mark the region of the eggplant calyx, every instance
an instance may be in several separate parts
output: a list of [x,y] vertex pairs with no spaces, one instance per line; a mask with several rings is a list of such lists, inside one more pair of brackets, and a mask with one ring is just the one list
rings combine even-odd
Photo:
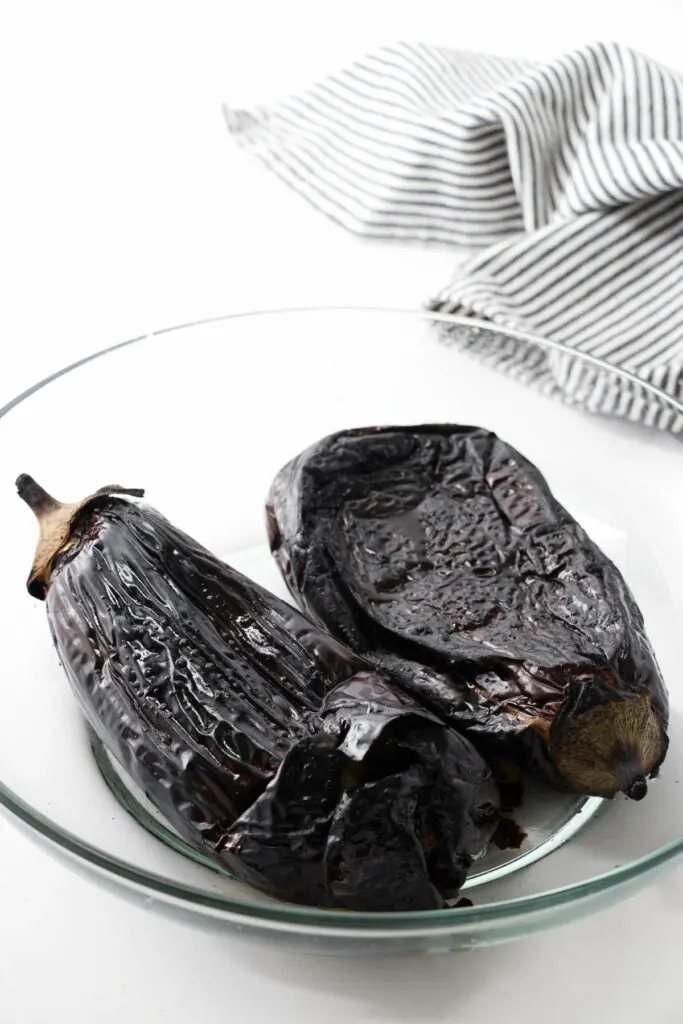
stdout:
[[141,497],[145,494],[142,489],[130,489],[115,485],[104,486],[77,503],[61,503],[54,498],[29,475],[21,474],[16,481],[17,492],[33,511],[38,521],[40,533],[32,566],[27,582],[27,589],[32,596],[40,600],[44,600],[49,583],[53,562],[70,540],[74,523],[78,515],[104,497],[113,494]]
[[610,798],[621,792],[634,801],[642,800],[648,792],[646,776],[656,772],[666,753],[668,741],[662,719],[645,692],[636,697],[603,702],[577,716],[568,716],[556,725],[551,736],[550,754],[559,773],[574,791]]

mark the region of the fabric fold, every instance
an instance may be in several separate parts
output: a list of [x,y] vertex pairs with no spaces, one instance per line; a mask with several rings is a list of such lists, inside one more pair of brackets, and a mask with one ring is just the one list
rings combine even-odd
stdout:
[[[634,51],[614,43],[596,43],[543,64],[405,43],[379,49],[300,95],[268,108],[224,111],[231,134],[307,200],[346,229],[368,238],[446,245],[469,250],[450,281],[427,302],[430,308],[480,317],[548,339],[607,362],[683,400],[683,77]],[[519,345],[514,360],[505,344],[498,360],[487,342],[486,359],[587,408],[637,419],[674,431],[683,429],[683,418],[643,390],[562,354]]]

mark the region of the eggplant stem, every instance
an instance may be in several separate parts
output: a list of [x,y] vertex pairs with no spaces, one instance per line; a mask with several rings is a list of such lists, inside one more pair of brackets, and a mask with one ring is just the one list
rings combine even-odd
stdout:
[[127,488],[115,484],[101,488],[80,502],[69,504],[59,502],[46,491],[29,474],[21,474],[15,482],[19,496],[28,504],[38,519],[40,534],[32,567],[27,583],[27,588],[30,594],[38,599],[44,600],[48,588],[54,560],[70,541],[72,528],[77,516],[109,494],[121,494],[136,497],[144,497],[144,490]]
[[41,516],[58,509],[62,505],[46,491],[28,474],[21,474],[16,481],[17,493],[30,507],[39,520]]
[[647,794],[648,789],[647,782],[644,776],[640,775],[634,779],[626,789],[625,792],[627,797],[635,801],[638,801],[644,798]]

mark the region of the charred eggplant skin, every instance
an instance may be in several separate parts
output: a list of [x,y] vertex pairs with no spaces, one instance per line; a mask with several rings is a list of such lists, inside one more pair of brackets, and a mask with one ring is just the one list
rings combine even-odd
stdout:
[[348,430],[325,438],[285,465],[273,482],[266,510],[271,548],[293,596],[313,619],[393,676],[421,702],[470,735],[485,750],[507,754],[558,787],[610,797],[620,790],[637,799],[646,794],[645,776],[656,773],[667,751],[668,696],[640,612],[620,572],[557,500],[537,467],[491,432],[475,427],[442,424]]
[[104,490],[73,506],[61,506],[26,476],[18,490],[40,517],[41,539],[29,582],[30,593],[45,599],[50,627],[59,658],[88,721],[109,750],[178,832],[189,842],[244,880],[275,896],[302,903],[384,911],[438,908],[460,888],[473,856],[485,845],[497,822],[497,797],[488,768],[475,749],[374,668],[293,608],[226,565],[152,509]]

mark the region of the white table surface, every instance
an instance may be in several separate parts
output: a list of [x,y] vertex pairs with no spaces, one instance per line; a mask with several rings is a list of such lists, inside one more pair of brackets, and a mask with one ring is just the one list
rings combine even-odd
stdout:
[[[683,12],[677,3],[651,2],[627,11],[622,3],[515,4],[363,3],[188,3],[36,3],[25,0],[0,15],[1,188],[0,405],[45,374],[88,352],[147,330],[236,310],[281,305],[347,303],[417,306],[444,281],[454,260],[449,252],[360,244],[313,211],[231,145],[222,125],[219,103],[266,101],[301,86],[360,52],[397,38],[419,39],[486,51],[543,57],[597,38],[615,38],[639,47],[667,63],[682,65]],[[506,1021],[510,1024],[542,1022],[678,1024],[683,1021],[680,981],[683,869],[669,871],[640,895],[591,919],[519,943],[450,957],[415,961],[323,960],[260,952],[234,938],[211,936],[152,916],[89,884],[42,852],[4,814],[0,818],[0,1024],[226,1021],[253,1024],[324,1021],[333,1024]]]

